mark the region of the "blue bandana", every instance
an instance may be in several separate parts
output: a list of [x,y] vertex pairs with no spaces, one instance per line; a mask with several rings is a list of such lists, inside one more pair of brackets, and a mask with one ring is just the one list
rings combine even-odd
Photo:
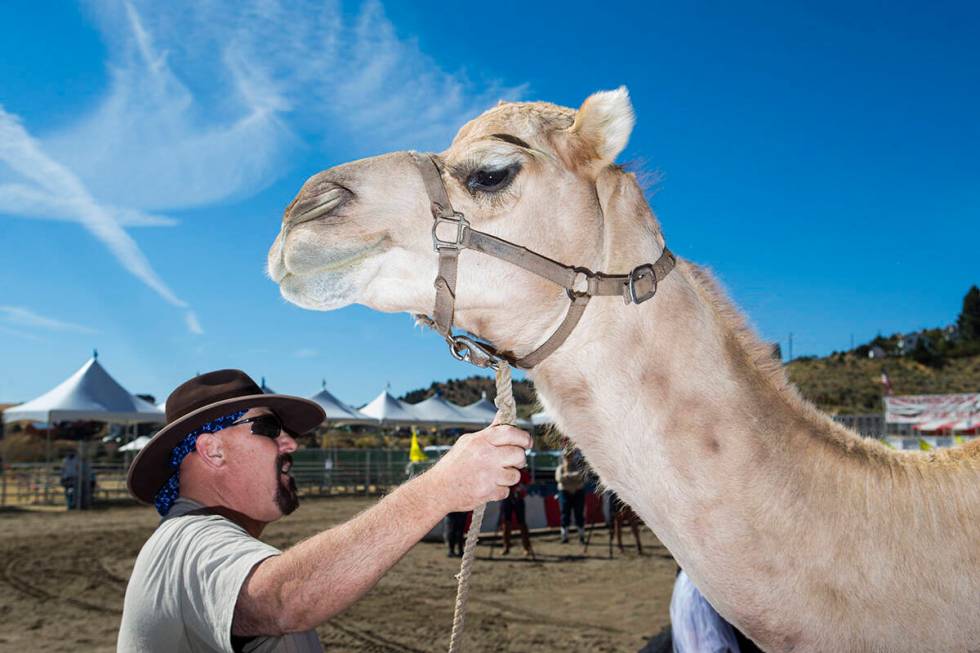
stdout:
[[241,410],[231,414],[217,418],[203,425],[189,434],[178,444],[173,448],[168,465],[174,470],[173,474],[154,497],[154,502],[159,515],[166,516],[179,494],[179,468],[185,457],[195,449],[198,436],[204,433],[214,433],[230,426],[245,414],[248,410]]

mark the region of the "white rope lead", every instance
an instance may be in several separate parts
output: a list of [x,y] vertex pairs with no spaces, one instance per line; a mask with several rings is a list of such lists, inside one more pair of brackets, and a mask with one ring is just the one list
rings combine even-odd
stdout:
[[[469,578],[486,506],[484,503],[476,507],[473,511],[470,527],[467,533],[461,564],[460,572],[457,576],[458,583],[449,653],[456,653],[460,652],[469,588]],[[514,401],[510,366],[501,359],[496,368],[496,394],[495,403],[498,409],[495,423],[513,425],[516,420],[516,407]]]

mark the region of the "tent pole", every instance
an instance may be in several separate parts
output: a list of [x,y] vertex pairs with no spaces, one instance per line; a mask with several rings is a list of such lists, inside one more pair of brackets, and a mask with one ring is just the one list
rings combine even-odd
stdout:
[[50,492],[51,456],[51,432],[52,426],[49,413],[49,420],[46,431],[46,451],[45,455],[46,461],[44,478],[44,503],[47,504],[49,500]]

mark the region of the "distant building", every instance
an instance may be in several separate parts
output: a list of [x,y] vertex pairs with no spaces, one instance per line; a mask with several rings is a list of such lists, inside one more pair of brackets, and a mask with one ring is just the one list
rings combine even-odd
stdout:
[[864,437],[880,438],[884,435],[885,429],[884,415],[880,413],[872,413],[868,414],[858,414],[850,415],[846,414],[833,416],[833,420],[838,423],[857,432]]
[[944,339],[948,342],[958,342],[959,338],[959,330],[957,324],[952,324],[944,327],[943,332]]
[[868,355],[869,359],[884,359],[887,355],[885,351],[882,347],[877,345],[874,345],[869,348]]
[[933,348],[929,338],[922,333],[911,333],[899,336],[898,343],[897,342],[900,355],[907,355],[921,345],[929,349]]

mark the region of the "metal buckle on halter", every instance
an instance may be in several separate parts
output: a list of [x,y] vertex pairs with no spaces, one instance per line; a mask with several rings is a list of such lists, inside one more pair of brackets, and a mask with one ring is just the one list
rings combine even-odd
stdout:
[[[464,237],[465,230],[469,228],[469,224],[464,215],[454,211],[451,217],[435,217],[432,229],[433,248],[438,252],[442,248],[452,249],[461,249]],[[441,223],[453,224],[456,228],[456,233],[455,240],[443,240],[438,237],[437,231]]]
[[453,357],[460,361],[469,363],[482,368],[496,368],[500,358],[485,344],[463,335],[447,336],[447,342]]
[[[625,303],[628,304],[632,303],[639,304],[651,298],[656,294],[657,288],[657,283],[655,271],[651,264],[642,264],[633,269],[628,276],[628,280],[625,284],[628,292],[628,297],[624,297]],[[651,290],[641,295],[637,295],[636,286],[636,282],[647,277],[651,278],[653,284]]]

